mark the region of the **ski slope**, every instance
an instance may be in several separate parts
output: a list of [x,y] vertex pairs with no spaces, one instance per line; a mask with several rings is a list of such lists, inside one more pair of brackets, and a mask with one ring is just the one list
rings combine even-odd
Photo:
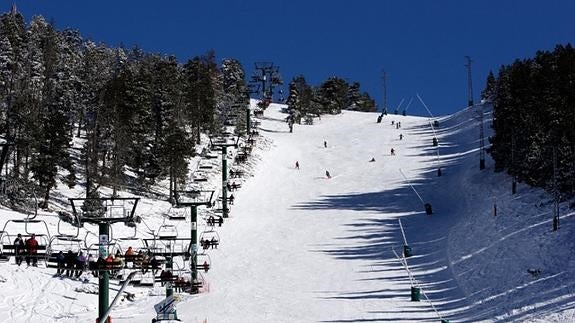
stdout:
[[[230,218],[217,231],[222,240],[217,250],[209,250],[213,268],[205,275],[210,291],[197,295],[185,295],[177,308],[179,318],[186,322],[437,322],[442,318],[455,322],[573,322],[575,250],[570,234],[573,230],[570,219],[574,212],[565,208],[560,234],[550,232],[548,197],[542,191],[521,186],[517,195],[511,197],[507,176],[493,173],[489,158],[486,171],[479,171],[477,111],[470,109],[439,119],[440,126],[435,130],[440,146],[432,146],[433,133],[429,118],[409,116],[386,115],[381,124],[376,124],[377,114],[346,111],[339,115],[323,116],[312,125],[296,125],[290,134],[280,105],[271,104],[261,121],[257,149],[245,170],[251,174],[237,191]],[[86,275],[90,282],[52,277],[54,269],[18,267],[12,262],[0,265],[0,322],[92,322],[97,316],[97,287],[97,280]],[[112,313],[113,322],[149,322],[155,315],[153,306],[164,298],[164,288],[128,287],[136,296],[134,301],[122,300]],[[415,255],[406,259],[414,278],[431,302],[422,295],[422,302],[410,302],[410,277],[393,252],[402,253],[403,239],[398,223],[399,218],[403,223],[407,241]],[[162,215],[170,208],[168,203],[145,198],[137,211],[151,228],[157,228],[164,222]],[[190,223],[176,223],[179,236],[189,236]],[[215,170],[209,173],[211,186],[217,188],[221,175]],[[433,207],[433,215],[426,215],[419,196]],[[51,230],[55,230],[57,219],[53,214],[45,216]],[[79,196],[81,191],[62,191],[62,196]],[[22,216],[3,210],[2,219]],[[538,278],[529,274],[526,269],[541,269]],[[115,233],[129,235],[129,229],[117,227]],[[498,217],[492,214],[494,201],[498,207]],[[138,228],[138,235],[146,236],[145,228]],[[442,168],[442,177],[437,176],[438,167]],[[486,125],[491,113],[486,111]],[[391,124],[401,122],[401,129]],[[301,169],[294,168],[297,160]]]

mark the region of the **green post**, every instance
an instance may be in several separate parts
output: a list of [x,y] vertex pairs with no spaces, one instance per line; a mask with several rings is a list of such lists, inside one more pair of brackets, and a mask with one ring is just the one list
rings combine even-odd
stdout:
[[222,147],[222,206],[223,218],[228,218],[227,196],[227,148],[224,144]]
[[[99,272],[99,294],[98,315],[100,321],[106,313],[108,309],[109,305],[109,271],[105,270]],[[99,223],[100,246],[99,250],[100,256],[104,258],[107,257],[108,249],[107,251],[107,246],[109,239],[109,227],[107,223]],[[110,322],[109,317],[106,321],[106,323]],[[103,244],[107,244],[104,246]]]
[[411,301],[420,301],[420,288],[412,286],[411,289]]
[[412,256],[413,255],[412,250],[412,248],[407,245],[404,245],[404,257],[407,258]]
[[248,136],[251,132],[251,125],[250,114],[250,110],[248,106],[246,109],[246,129]]
[[[192,283],[196,281],[198,276],[197,273],[197,254],[198,250],[197,239],[197,205],[192,205],[191,208],[191,253],[192,251],[191,260],[191,273]],[[192,286],[192,292],[194,287]]]
[[[173,286],[172,281],[168,281],[167,283],[166,281],[166,298],[173,296]],[[166,270],[168,270],[173,273],[173,266],[172,257],[166,257]]]

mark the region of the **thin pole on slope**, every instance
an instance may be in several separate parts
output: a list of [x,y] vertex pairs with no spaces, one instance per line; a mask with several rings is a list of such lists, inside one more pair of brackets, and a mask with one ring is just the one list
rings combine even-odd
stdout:
[[407,112],[407,111],[411,104],[413,100],[413,97],[410,97],[410,99],[406,107],[403,112]]
[[407,273],[411,284],[419,289],[422,293],[434,311],[438,317],[439,319],[443,321],[443,317],[435,307],[429,298],[424,291],[424,290],[419,283],[415,278],[409,269],[408,265],[407,264],[407,260],[404,258],[399,256],[396,251],[392,248],[393,253],[403,266]]
[[401,219],[398,219],[400,227],[404,242],[404,245],[408,245],[406,238],[406,237],[402,224]]
[[470,57],[471,56],[465,56],[466,62],[465,67],[467,68],[468,80],[468,106],[473,106],[474,104],[473,94],[472,85],[472,74],[471,65],[472,61]]
[[398,106],[395,111],[398,112],[401,107],[403,103],[405,100],[405,98],[402,98]]
[[434,118],[433,114],[431,112],[420,96],[417,92],[416,95],[419,100],[422,104],[429,114],[431,118]]
[[[433,135],[433,145],[437,147],[436,150],[437,157],[438,171],[438,176],[441,176],[441,169],[439,165],[440,163],[439,146],[437,140],[437,136],[434,125],[432,125],[438,121],[436,120],[433,121],[435,122],[431,122],[431,119],[429,121],[430,125]],[[416,94],[417,97],[422,104],[428,112],[432,119],[433,118],[434,118],[433,114],[431,112],[420,96],[419,94]]]
[[414,277],[413,277],[411,272],[408,267],[407,262],[402,256],[401,258],[392,246],[392,250],[397,259],[398,259],[406,271],[408,275],[408,277],[412,286],[416,286],[416,282]]
[[406,176],[401,168],[399,170],[409,186],[410,186],[422,203],[425,204],[424,200],[422,198],[419,194],[415,189]]
[[387,108],[387,74],[385,70],[383,69],[382,68],[383,90],[383,109],[382,114],[386,114],[388,113]]

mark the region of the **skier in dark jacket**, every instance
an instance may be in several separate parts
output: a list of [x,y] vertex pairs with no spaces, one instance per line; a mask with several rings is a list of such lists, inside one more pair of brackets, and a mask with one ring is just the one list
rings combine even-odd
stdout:
[[14,244],[16,259],[16,263],[19,267],[21,264],[23,259],[23,255],[26,253],[26,249],[24,241],[21,234],[18,234],[16,239],[14,240]]
[[57,275],[59,275],[63,274],[65,266],[65,256],[63,252],[64,251],[58,251],[60,252],[56,255],[57,269]]
[[65,257],[66,269],[66,276],[71,277],[74,275],[74,268],[76,263],[77,257],[75,253],[71,250],[70,250],[66,253]]
[[328,179],[331,179],[331,176],[328,170],[326,170],[325,174]]

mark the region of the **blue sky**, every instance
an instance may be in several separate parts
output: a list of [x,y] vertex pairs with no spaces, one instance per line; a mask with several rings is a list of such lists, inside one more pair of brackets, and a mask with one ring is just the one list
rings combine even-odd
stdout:
[[[113,46],[123,45],[130,47],[136,44],[147,51],[176,55],[181,62],[214,48],[218,59],[232,57],[240,60],[250,75],[255,61],[270,61],[279,66],[286,85],[296,75],[304,75],[310,84],[317,85],[330,76],[339,76],[350,81],[357,81],[381,106],[382,100],[382,69],[387,72],[389,106],[396,107],[404,96],[407,100],[419,93],[434,114],[447,114],[463,108],[467,101],[467,79],[464,56],[472,57],[474,97],[477,102],[488,72],[519,58],[532,57],[537,50],[551,50],[556,44],[575,43],[575,0],[544,1],[478,0],[399,0],[395,1],[375,0],[315,0],[277,0],[131,1],[16,1],[16,5],[27,21],[37,13],[54,22],[58,29],[71,27],[79,30],[84,37]],[[415,99],[407,113],[426,115],[424,108]],[[13,1],[2,0],[6,12]]]

